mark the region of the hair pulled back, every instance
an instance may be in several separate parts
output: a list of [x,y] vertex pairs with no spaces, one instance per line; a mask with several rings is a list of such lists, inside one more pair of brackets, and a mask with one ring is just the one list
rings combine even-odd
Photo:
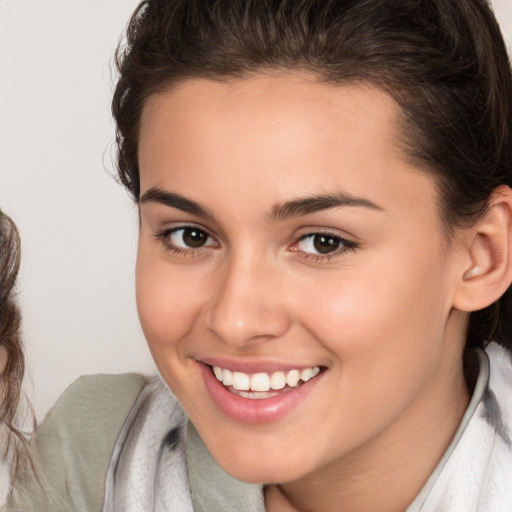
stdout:
[[[498,25],[487,0],[146,0],[141,3],[129,23],[125,42],[120,46],[117,56],[119,75],[112,106],[117,128],[117,150],[118,176],[135,200],[139,199],[138,137],[141,112],[148,97],[186,79],[198,77],[220,80],[247,76],[251,73],[278,70],[299,70],[313,73],[320,80],[337,84],[364,82],[378,86],[392,96],[401,108],[403,145],[411,160],[436,177],[444,227],[448,235],[458,226],[469,224],[484,213],[494,190],[501,185],[512,185],[512,80],[509,60]],[[493,339],[512,350],[512,302],[509,289],[498,302],[469,316],[467,347],[481,346]]]

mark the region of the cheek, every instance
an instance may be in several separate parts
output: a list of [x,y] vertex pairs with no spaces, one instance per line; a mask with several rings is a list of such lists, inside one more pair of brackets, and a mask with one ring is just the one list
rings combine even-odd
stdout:
[[[332,436],[341,440],[361,440],[361,436],[369,438],[398,416],[435,377],[442,354],[443,330],[446,309],[442,290],[434,287],[425,288],[425,281],[432,278],[433,265],[423,259],[420,265],[391,264],[382,261],[373,267],[369,265],[360,271],[340,272],[336,278],[326,279],[322,286],[307,286],[311,292],[301,306],[300,317],[304,326],[331,354],[332,372],[331,391],[321,413],[327,429],[332,427]],[[327,453],[333,446],[324,446]]]
[[[188,390],[197,388],[199,381],[190,351],[190,333],[200,317],[202,301],[200,279],[191,279],[191,274],[176,269],[162,258],[147,257],[139,250],[136,271],[136,290],[137,308],[142,329],[158,371],[180,401],[189,411],[194,405],[190,403]],[[197,391],[194,396],[198,396]]]
[[420,251],[412,253],[409,246],[409,253],[403,247],[380,253],[377,261],[366,261],[360,267],[343,270],[327,279],[320,286],[309,283],[306,289],[310,290],[308,301],[301,305],[301,317],[306,327],[332,353],[343,368],[342,376],[351,371],[369,375],[364,380],[370,379],[378,384],[379,379],[395,380],[392,375],[410,374],[424,367],[441,355],[444,329],[450,309],[445,263],[442,251],[426,256]]
[[143,250],[139,249],[136,271],[136,294],[137,306],[140,322],[150,349],[158,366],[160,366],[158,358],[160,353],[178,349],[180,342],[191,328],[200,308],[198,286],[200,280],[188,278],[188,274],[176,271],[164,261],[160,261],[156,258],[147,258]]

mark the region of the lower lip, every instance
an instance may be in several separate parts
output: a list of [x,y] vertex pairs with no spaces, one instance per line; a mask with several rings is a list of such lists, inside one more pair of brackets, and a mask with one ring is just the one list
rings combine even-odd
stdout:
[[298,406],[309,394],[316,384],[318,380],[322,377],[322,373],[291,391],[285,392],[277,396],[263,399],[251,399],[242,397],[227,390],[217,379],[212,372],[211,367],[202,363],[198,363],[201,372],[207,389],[217,407],[228,417],[238,422],[254,424],[259,424],[278,421],[288,414],[291,410]]

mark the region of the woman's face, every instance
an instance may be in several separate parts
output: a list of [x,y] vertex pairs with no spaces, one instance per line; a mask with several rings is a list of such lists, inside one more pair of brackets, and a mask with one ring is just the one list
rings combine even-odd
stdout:
[[141,224],[137,268],[137,301],[142,326],[160,373],[183,405],[214,458],[230,473],[243,480],[258,482],[286,482],[363,457],[378,449],[437,425],[439,411],[462,392],[460,366],[465,316],[451,308],[464,257],[448,243],[442,231],[434,181],[428,174],[413,168],[400,149],[396,105],[384,92],[368,86],[334,86],[319,83],[307,76],[282,74],[221,82],[195,79],[147,100],[141,120],[139,155],[141,179]]

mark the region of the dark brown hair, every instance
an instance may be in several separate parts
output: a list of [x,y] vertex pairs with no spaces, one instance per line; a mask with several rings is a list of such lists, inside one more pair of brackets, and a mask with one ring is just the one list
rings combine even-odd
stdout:
[[10,218],[0,211],[0,358],[2,362],[0,370],[0,423],[8,432],[6,443],[1,449],[2,457],[10,457],[14,468],[17,457],[17,446],[19,441],[23,442],[21,435],[15,426],[16,414],[20,397],[21,387],[24,371],[24,356],[21,339],[20,328],[21,317],[16,302],[14,292],[20,261],[20,246],[19,235],[16,227]]
[[[505,45],[493,14],[486,0],[146,0],[140,4],[129,24],[125,43],[118,49],[117,64],[120,73],[113,101],[113,113],[117,124],[118,176],[137,202],[139,196],[138,135],[141,112],[148,97],[188,78],[201,77],[220,80],[245,76],[250,73],[271,70],[305,70],[330,83],[366,82],[380,87],[392,96],[401,108],[404,145],[410,158],[436,177],[444,226],[448,234],[457,226],[472,222],[483,213],[494,190],[502,184],[512,185],[512,77]],[[496,304],[470,315],[467,346],[483,346],[491,338],[512,349],[512,307],[509,290]]]

